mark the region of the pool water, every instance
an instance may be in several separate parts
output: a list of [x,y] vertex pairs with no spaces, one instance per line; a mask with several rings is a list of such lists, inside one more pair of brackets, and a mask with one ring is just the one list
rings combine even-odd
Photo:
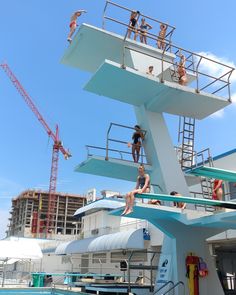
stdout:
[[73,294],[82,295],[86,293],[68,291],[64,290],[54,289],[52,293],[51,291],[51,287],[50,289],[40,288],[25,288],[15,289],[3,288],[5,289],[0,289],[0,295],[21,295],[19,294],[26,295],[75,295]]

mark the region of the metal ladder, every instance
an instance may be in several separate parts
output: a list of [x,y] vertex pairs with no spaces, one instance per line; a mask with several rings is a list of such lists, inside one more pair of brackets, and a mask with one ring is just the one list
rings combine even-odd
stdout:
[[178,141],[178,145],[180,148],[180,160],[181,168],[184,169],[190,168],[193,166],[194,162],[194,151],[195,131],[195,120],[194,118],[186,117],[179,117],[179,124]]
[[[200,179],[201,189],[202,193],[202,197],[205,199],[212,199],[213,185],[213,180],[214,179],[201,176]],[[210,149],[208,148],[204,150],[199,152],[195,155],[196,158],[199,157],[201,158],[201,163],[200,161],[199,165],[203,165],[207,164],[207,166],[212,167],[214,167],[214,163],[212,158],[211,156]],[[214,208],[210,206],[206,206],[198,205],[195,207],[205,207],[205,210],[208,211],[214,211]],[[205,156],[207,153],[207,157]],[[197,166],[198,166],[197,162],[196,165]]]

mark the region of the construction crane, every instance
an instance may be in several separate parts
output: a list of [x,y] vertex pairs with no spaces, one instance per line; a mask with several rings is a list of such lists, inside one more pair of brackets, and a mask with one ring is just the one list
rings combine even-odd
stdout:
[[57,124],[55,134],[51,129],[33,102],[33,101],[14,74],[7,63],[0,64],[0,66],[5,72],[8,77],[23,98],[26,103],[35,115],[44,128],[48,135],[53,141],[52,161],[51,165],[51,169],[49,189],[49,195],[47,215],[46,224],[46,238],[51,231],[51,227],[53,226],[53,222],[55,211],[55,207],[57,180],[58,170],[59,150],[63,154],[65,159],[67,159],[72,156],[69,151],[64,148],[60,139],[59,138],[59,128]]

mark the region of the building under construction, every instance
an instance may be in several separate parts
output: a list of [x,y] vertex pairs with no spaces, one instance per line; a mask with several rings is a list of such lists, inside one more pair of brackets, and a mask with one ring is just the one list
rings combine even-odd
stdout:
[[76,210],[86,204],[86,197],[80,195],[64,193],[55,193],[55,208],[52,220],[50,226],[50,230],[48,233],[46,229],[47,221],[47,217],[49,201],[49,192],[38,190],[28,190],[23,192],[17,197],[12,199],[12,208],[10,212],[9,225],[8,224],[7,236],[36,237],[41,238],[52,237],[56,235],[75,235],[79,233],[81,225],[80,221],[75,219],[73,216]]

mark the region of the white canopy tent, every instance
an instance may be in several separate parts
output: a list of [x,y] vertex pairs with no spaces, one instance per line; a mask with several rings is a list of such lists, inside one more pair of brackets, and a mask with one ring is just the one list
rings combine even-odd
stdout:
[[0,260],[4,260],[5,261],[13,258],[14,259],[20,259],[18,260],[25,259],[33,259],[31,260],[37,259],[41,259],[43,256],[42,252],[39,245],[33,240],[22,240],[18,239],[20,240],[1,240],[0,243]]

